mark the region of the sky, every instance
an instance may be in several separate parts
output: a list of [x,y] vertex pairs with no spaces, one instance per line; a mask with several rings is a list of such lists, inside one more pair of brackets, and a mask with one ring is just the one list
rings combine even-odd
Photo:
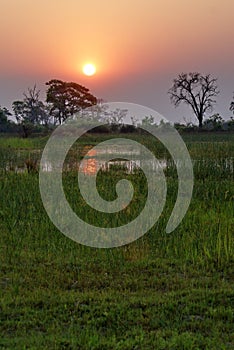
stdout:
[[[45,99],[46,87],[45,82],[54,79],[76,82],[85,86],[97,97],[107,102],[126,102],[137,103],[156,110],[169,120],[184,122],[195,121],[191,110],[187,106],[175,108],[171,103],[167,92],[176,77],[183,72],[198,72],[211,75],[218,78],[219,95],[213,113],[220,113],[226,120],[232,115],[229,109],[234,89],[234,27],[233,22],[234,0],[117,0],[87,0],[0,0],[1,17],[0,26],[0,106],[10,108],[13,101],[21,99],[28,88],[36,84],[41,92],[41,99]],[[97,73],[91,77],[83,76],[82,67],[86,62],[92,62],[96,65]]]

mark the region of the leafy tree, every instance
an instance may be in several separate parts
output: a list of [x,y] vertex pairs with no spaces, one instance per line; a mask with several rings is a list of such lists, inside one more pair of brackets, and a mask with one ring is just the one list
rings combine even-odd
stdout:
[[223,125],[225,121],[224,120],[219,114],[218,112],[217,114],[215,114],[211,116],[207,119],[204,122],[204,127],[205,125],[208,129],[221,130]]
[[174,80],[173,85],[168,92],[170,96],[171,101],[175,106],[175,107],[179,106],[181,102],[183,102],[191,107],[195,115],[199,122],[199,127],[202,127],[203,119],[206,113],[212,111],[213,104],[216,102],[214,98],[219,92],[216,84],[217,80],[216,78],[211,78],[210,74],[206,75],[202,75],[196,72],[191,73],[182,73]]
[[9,119],[9,116],[11,116],[11,114],[9,110],[5,107],[1,107],[0,105],[0,132],[4,132],[8,130],[9,129],[10,129],[12,123]]
[[126,109],[115,108],[117,109],[108,111],[107,116],[107,122],[114,125],[119,125],[124,123],[124,118],[127,116],[128,110]]
[[83,109],[97,104],[97,98],[92,95],[87,88],[83,86],[73,82],[66,82],[59,80],[53,79],[45,84],[48,85],[47,96],[47,102],[51,104],[52,106],[50,110],[50,114],[54,117],[55,124],[58,121],[60,125],[64,121],[69,117]]
[[109,105],[107,111],[106,109],[103,118],[103,119],[109,126],[111,131],[118,132],[120,131],[124,124],[125,119],[128,113],[128,110],[126,109],[115,108],[114,110],[109,109]]
[[141,122],[143,126],[149,126],[154,124],[154,118],[151,114],[150,116],[145,116],[142,120]]
[[32,130],[32,124],[27,118],[27,114],[25,106],[24,101],[14,101],[12,104],[12,108],[14,112],[15,117],[17,122],[20,126],[20,131],[22,132],[22,136],[25,138],[27,138],[30,134]]
[[9,110],[5,107],[1,107],[0,105],[0,124],[6,124],[8,121],[8,117],[12,115],[11,114]]

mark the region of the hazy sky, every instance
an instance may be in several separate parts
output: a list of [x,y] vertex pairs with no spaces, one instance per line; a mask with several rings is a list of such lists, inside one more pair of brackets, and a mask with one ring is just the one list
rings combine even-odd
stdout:
[[[107,101],[121,101],[138,103],[153,108],[170,120],[192,120],[192,113],[188,107],[176,109],[171,105],[167,93],[174,79],[180,72],[198,71],[202,73],[209,73],[218,78],[220,92],[214,112],[219,112],[225,118],[230,118],[229,108],[234,89],[234,26],[233,22],[234,0],[117,0],[91,0],[87,1],[77,0],[0,0],[1,17],[0,26],[0,105],[10,108],[12,101],[23,98],[23,92],[36,83],[41,92],[41,99],[45,97],[45,82],[54,78],[80,83],[89,88],[94,95]],[[85,77],[82,73],[82,65],[90,60],[97,66],[97,74],[92,77]]]

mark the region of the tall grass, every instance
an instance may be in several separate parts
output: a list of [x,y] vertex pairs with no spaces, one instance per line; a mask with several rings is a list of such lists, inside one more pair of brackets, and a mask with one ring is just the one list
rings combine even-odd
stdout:
[[[171,165],[166,171],[168,191],[166,206],[160,219],[145,237],[139,240],[128,247],[128,253],[132,258],[131,249],[139,253],[139,247],[146,247],[144,258],[163,257],[201,264],[216,264],[221,265],[229,262],[234,259],[233,220],[233,208],[234,190],[232,152],[232,143],[228,142],[226,144],[220,143],[213,147],[213,152],[202,153],[200,143],[190,144],[190,152],[199,154],[200,158],[194,162],[195,181],[192,202],[186,215],[179,227],[171,234],[165,234],[165,228],[176,199],[177,191],[177,178],[175,166]],[[77,257],[77,251],[89,251],[89,248],[82,247],[64,237],[51,223],[42,205],[38,187],[38,174],[19,174],[4,172],[0,178],[0,207],[3,248],[2,257],[12,260],[12,256],[23,257],[28,253],[37,255],[48,256],[59,251],[59,257]],[[128,179],[135,185],[135,193],[132,203],[118,215],[96,212],[85,203],[79,193],[76,173],[71,172],[64,175],[64,186],[66,195],[73,210],[83,219],[92,224],[109,227],[122,225],[134,219],[141,211],[145,203],[147,192],[147,184],[142,171],[132,174],[127,174]],[[102,173],[98,178],[98,186],[100,194],[107,200],[113,200],[115,196],[115,186],[118,180],[124,176],[123,169],[112,169],[111,171]],[[13,154],[12,150],[0,153],[2,163]],[[126,254],[126,247],[114,250],[112,254]],[[229,162],[226,161],[227,149]],[[143,253],[140,253],[141,259],[144,259]],[[215,155],[218,150],[218,155],[216,160]]]
[[[234,237],[233,205],[234,195],[233,166],[233,139],[229,134],[225,140],[214,143],[202,140],[196,134],[186,141],[193,159],[195,179],[193,197],[189,208],[182,222],[174,232],[167,234],[165,228],[176,200],[178,187],[176,169],[169,158],[165,173],[167,180],[167,202],[161,217],[148,233],[133,243],[114,249],[96,249],[77,244],[58,231],[46,214],[40,196],[37,171],[16,172],[15,168],[29,160],[29,165],[40,158],[42,149],[36,150],[34,140],[32,148],[23,149],[8,147],[7,138],[0,148],[0,342],[2,349],[114,349],[118,350],[135,349],[233,349],[233,293]],[[97,185],[100,195],[107,200],[112,200],[116,197],[115,186],[118,180],[123,177],[132,181],[135,190],[132,203],[118,215],[96,212],[85,203],[80,194],[75,171],[64,171],[63,183],[66,196],[73,210],[82,218],[95,225],[113,226],[123,224],[136,217],[143,207],[147,197],[147,182],[141,170],[131,174],[125,174],[123,167],[114,167],[108,172],[99,172],[97,179]],[[153,144],[152,139],[144,136],[142,141],[159,156],[164,157],[166,152],[160,143]],[[83,146],[75,146],[70,155],[70,160],[82,157]],[[101,141],[105,137],[88,135],[86,140],[89,146]],[[11,161],[12,169],[5,168]]]

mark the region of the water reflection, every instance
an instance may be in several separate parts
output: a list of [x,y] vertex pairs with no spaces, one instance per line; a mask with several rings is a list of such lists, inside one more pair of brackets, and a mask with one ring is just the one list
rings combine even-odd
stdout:
[[[84,174],[91,175],[95,175],[99,169],[103,171],[109,171],[113,166],[119,167],[123,169],[128,173],[132,173],[137,169],[141,168],[141,162],[143,162],[143,160],[115,160],[107,161],[104,159],[99,159],[91,158],[89,159],[84,159],[82,163],[81,163],[79,167],[79,171],[83,172]],[[168,166],[166,160],[162,160],[158,161],[154,161],[156,162],[148,161],[148,165],[153,172],[158,170],[159,168],[160,167],[164,169]],[[144,162],[147,163],[146,159]]]
[[[141,166],[146,163],[152,172],[156,172],[160,167],[163,169],[182,166],[179,161],[175,165],[172,159],[155,159],[154,161],[145,159],[141,159],[141,155],[136,150],[132,149],[131,152],[127,151],[124,147],[115,151],[113,148],[110,150],[106,149],[99,152],[98,151],[89,147],[83,149],[82,156],[84,156],[83,160],[73,159],[67,159],[63,167],[63,171],[80,171],[87,175],[95,175],[100,169],[103,171],[109,171],[114,166],[118,166],[125,169],[127,173],[132,173],[136,170],[143,167]],[[213,159],[198,159],[193,161],[194,170],[199,172],[208,169],[213,173],[224,171],[230,173],[234,173],[233,157],[228,158],[223,158],[215,160]],[[10,172],[21,173],[28,172],[27,160],[20,159],[20,160],[15,159],[10,161],[6,161],[5,164],[0,164],[0,170]],[[49,161],[43,164],[42,171],[49,172],[56,170]],[[105,156],[110,154],[114,159],[107,161]],[[39,158],[34,170],[39,170]],[[124,159],[126,158],[133,158],[130,160]]]
[[96,150],[92,150],[92,148],[87,154],[87,156],[90,158],[85,158],[81,164],[80,168],[78,169],[84,173],[88,175],[93,175],[97,173],[98,166],[98,162],[96,158],[95,158],[97,154]]
[[[90,158],[86,158],[81,162],[78,161],[74,162],[65,163],[62,171],[80,171],[87,175],[95,175],[100,168],[103,171],[108,171],[114,166],[118,166],[122,168],[125,168],[127,173],[133,173],[137,168],[141,168],[142,162],[147,163],[147,160],[142,160],[138,159],[134,160],[115,160],[107,161],[104,159],[98,158],[97,159],[93,153],[93,158],[90,153]],[[210,168],[214,171],[219,171],[222,169],[231,173],[234,172],[233,158],[213,162],[210,160],[193,160],[193,165],[197,170],[202,169]],[[159,166],[163,169],[175,167],[175,165],[180,166],[180,163],[176,164],[171,160],[163,159],[159,159],[161,160],[148,161],[148,165],[154,173],[158,170]],[[25,165],[15,165],[10,162],[4,168],[0,168],[0,169],[8,172],[23,173],[28,172],[28,167]],[[48,172],[52,172],[54,170],[51,163],[48,161],[43,164],[42,171]],[[38,169],[39,167],[39,161],[38,163]]]

